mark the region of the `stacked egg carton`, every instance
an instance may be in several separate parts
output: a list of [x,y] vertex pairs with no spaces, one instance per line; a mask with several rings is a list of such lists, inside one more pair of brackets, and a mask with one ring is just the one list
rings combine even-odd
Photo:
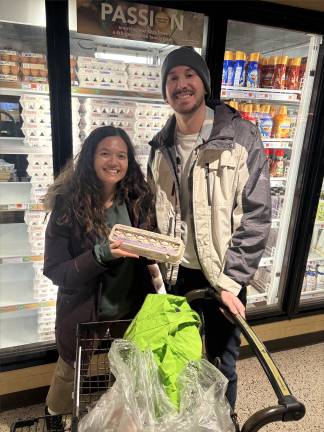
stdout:
[[[53,285],[50,280],[46,278],[43,274],[43,263],[33,263],[34,273],[35,274],[34,281],[34,299],[39,302],[50,301],[55,301],[57,294],[57,286]],[[42,307],[38,309],[38,317],[37,315],[39,340],[42,341],[55,340],[55,326],[56,308],[52,306]]]
[[149,65],[129,64],[128,67],[128,86],[129,90],[135,91],[139,91],[147,93],[156,93],[160,94],[161,90],[160,84],[161,80],[160,67],[158,66]]
[[94,57],[87,57],[79,56],[77,60],[77,75],[80,87],[120,90],[128,90],[127,82],[128,76],[126,69],[126,63],[93,58]]
[[42,307],[38,309],[38,329],[39,341],[42,342],[47,341],[51,341],[55,339],[55,328],[56,308],[54,307]]
[[82,142],[80,136],[80,131],[79,127],[80,119],[80,103],[78,98],[73,97],[71,100],[72,106],[71,104],[72,112],[72,129],[73,149],[73,153],[75,154],[79,152]]
[[53,182],[52,157],[51,159],[52,147],[51,129],[50,106],[49,97],[37,95],[22,95],[20,99],[20,103],[22,107],[22,114],[23,122],[22,131],[25,135],[24,144],[40,151],[45,154],[36,154],[28,156],[28,164],[27,172],[31,179],[30,181],[32,186],[31,191],[31,198],[33,202],[41,202],[43,197],[46,192],[48,187]]
[[95,129],[99,127],[111,125],[122,128],[133,140],[134,132],[136,103],[131,101],[114,100],[106,99],[96,99],[86,98],[80,106],[81,115],[80,122],[80,134],[82,141]]
[[43,255],[44,251],[45,232],[46,226],[46,213],[43,211],[37,211],[31,210],[33,211],[26,210],[24,214],[24,220],[27,226],[27,230],[29,239],[30,247],[32,255],[36,255],[40,256]]
[[137,159],[144,173],[146,173],[146,169],[150,150],[148,143],[154,136],[156,134],[162,129],[170,115],[172,114],[172,110],[167,105],[157,104],[151,104],[137,103],[135,115],[136,120],[135,127],[134,143],[136,149]]
[[20,80],[20,66],[19,62],[20,58],[20,54],[16,51],[10,50],[0,50],[0,81],[9,81],[16,82]]

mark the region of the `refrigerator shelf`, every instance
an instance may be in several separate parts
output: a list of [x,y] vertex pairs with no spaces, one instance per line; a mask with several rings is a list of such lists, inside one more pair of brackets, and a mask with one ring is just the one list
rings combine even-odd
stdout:
[[316,289],[311,291],[302,291],[301,294],[301,298],[313,297],[318,295],[320,296],[324,294],[324,288],[320,289]]
[[271,187],[286,187],[286,183],[287,179],[284,177],[271,177],[270,180]]
[[72,98],[73,96],[77,97],[114,98],[130,100],[153,101],[163,102],[163,99],[159,92],[155,93],[149,93],[136,91],[126,90],[114,90],[110,89],[90,88],[72,86]]
[[19,154],[23,155],[34,154],[38,154],[51,155],[52,153],[51,148],[42,148],[32,147],[24,144],[25,138],[21,137],[17,138],[18,137],[0,137],[0,154]]
[[23,211],[27,210],[32,211],[45,211],[44,204],[40,203],[14,203],[10,204],[0,204],[0,212],[13,211]]
[[35,301],[28,303],[15,304],[3,306],[0,306],[0,314],[4,313],[13,312],[24,310],[31,310],[40,309],[46,307],[55,307],[57,301],[53,300],[47,300],[49,301],[45,301],[35,302]]
[[275,139],[265,139],[263,140],[263,144],[264,148],[268,148],[287,149],[292,149],[293,139],[289,139],[285,140],[281,139],[277,139],[273,138]]
[[221,98],[237,98],[247,100],[274,101],[283,102],[287,102],[300,103],[301,90],[284,90],[278,89],[256,88],[237,87],[231,86],[222,86],[221,91]]
[[43,260],[43,255],[32,255],[28,256],[6,256],[0,257],[0,265],[11,264],[22,264],[31,262],[42,262]]
[[20,82],[0,81],[0,95],[4,95],[19,96],[23,94],[49,95],[48,84],[27,82]]

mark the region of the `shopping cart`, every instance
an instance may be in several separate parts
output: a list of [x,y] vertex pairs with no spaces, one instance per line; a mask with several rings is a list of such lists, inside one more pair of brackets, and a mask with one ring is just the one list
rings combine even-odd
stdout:
[[[77,350],[75,368],[75,376],[73,398],[73,410],[72,417],[66,421],[66,431],[77,432],[79,421],[97,401],[104,392],[111,387],[115,380],[109,368],[109,362],[107,354],[114,339],[122,337],[130,322],[128,319],[123,321],[82,323],[78,325],[77,336]],[[266,425],[273,422],[285,422],[301,420],[305,413],[305,407],[291,393],[282,375],[274,363],[264,344],[260,341],[251,328],[241,316],[232,314],[222,305],[224,313],[228,319],[238,325],[261,364],[273,388],[278,399],[278,405],[265,408],[253,414],[245,423],[240,432],[256,432]],[[46,432],[44,416],[39,418],[19,421],[13,425],[11,432],[19,431],[24,432]],[[207,288],[192,291],[187,294],[188,303],[203,299],[208,300],[217,297],[215,291]]]

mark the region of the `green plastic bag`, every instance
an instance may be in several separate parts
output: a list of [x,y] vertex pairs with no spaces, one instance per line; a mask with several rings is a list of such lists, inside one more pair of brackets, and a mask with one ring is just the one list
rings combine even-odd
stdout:
[[199,331],[200,321],[199,315],[193,311],[184,297],[176,296],[168,294],[164,295],[148,294],[140,310],[125,333],[124,338],[135,343],[142,351],[151,350],[157,363],[163,384],[168,395],[176,407],[179,408],[179,390],[177,382],[178,376],[191,360],[200,360],[202,356],[202,344]]

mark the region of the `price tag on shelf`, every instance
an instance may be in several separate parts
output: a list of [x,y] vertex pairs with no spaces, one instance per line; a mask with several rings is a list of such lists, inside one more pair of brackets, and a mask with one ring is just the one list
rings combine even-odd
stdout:
[[21,85],[22,90],[28,90],[37,92],[48,93],[49,91],[49,89],[48,84],[32,82],[22,82]]
[[221,90],[221,98],[248,99],[252,99],[274,101],[299,102],[300,96],[300,92],[295,92],[282,90],[264,89],[257,89],[253,90],[244,88],[245,87],[239,88],[223,87]]
[[286,178],[279,178],[271,177],[270,179],[270,183],[271,187],[285,187],[286,185]]
[[291,149],[291,143],[286,141],[263,141],[264,148],[270,148],[287,149]]

